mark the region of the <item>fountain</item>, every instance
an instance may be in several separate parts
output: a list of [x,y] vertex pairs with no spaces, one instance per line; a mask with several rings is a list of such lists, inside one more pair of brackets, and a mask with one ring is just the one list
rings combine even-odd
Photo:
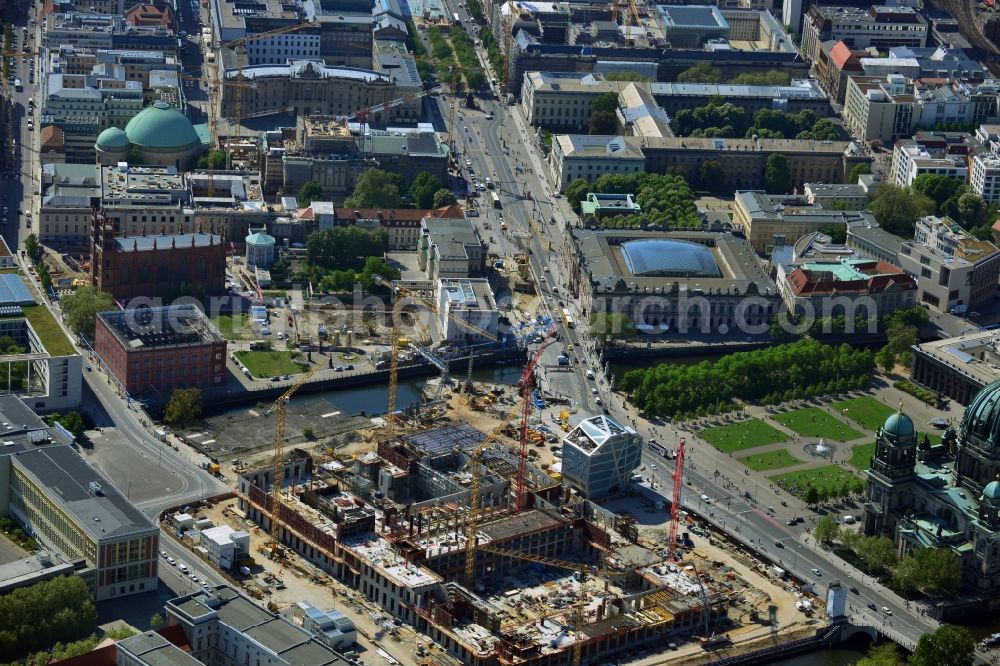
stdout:
[[818,441],[807,444],[803,446],[803,450],[806,454],[817,458],[832,459],[836,450],[836,448],[821,437]]

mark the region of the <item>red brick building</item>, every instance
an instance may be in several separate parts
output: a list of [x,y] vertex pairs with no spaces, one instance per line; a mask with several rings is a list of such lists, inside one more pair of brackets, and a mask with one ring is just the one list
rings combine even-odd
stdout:
[[151,308],[146,307],[99,313],[95,323],[95,350],[116,378],[131,395],[159,394],[165,398],[175,389],[190,387],[204,388],[223,384],[226,380],[226,362],[227,342],[197,305],[181,305]]
[[93,286],[114,296],[116,300],[124,301],[137,296],[172,298],[181,294],[207,297],[222,294],[225,290],[226,243],[223,236],[204,232],[131,236],[116,236],[111,223],[98,214],[93,225],[91,276]]

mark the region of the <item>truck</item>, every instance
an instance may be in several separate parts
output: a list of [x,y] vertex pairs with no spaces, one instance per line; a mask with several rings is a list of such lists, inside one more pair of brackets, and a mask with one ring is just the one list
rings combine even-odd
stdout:
[[776,578],[780,580],[784,580],[787,576],[787,572],[783,568],[776,566],[772,566],[770,569],[770,573]]
[[14,83],[14,87],[17,92],[23,91],[23,87],[21,79],[17,78],[15,78]]

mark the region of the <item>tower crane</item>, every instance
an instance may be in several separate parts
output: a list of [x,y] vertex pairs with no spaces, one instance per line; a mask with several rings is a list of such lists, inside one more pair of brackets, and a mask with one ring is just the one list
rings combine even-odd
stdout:
[[275,450],[273,463],[272,484],[270,507],[270,533],[272,540],[271,546],[274,552],[280,552],[281,541],[280,536],[282,497],[285,433],[285,416],[287,403],[302,385],[304,385],[320,366],[315,365],[299,377],[297,381],[278,398],[274,405],[275,419]]
[[243,93],[245,49],[248,42],[263,40],[275,36],[310,28],[315,28],[320,25],[315,22],[306,22],[293,25],[286,26],[263,32],[251,34],[222,44],[222,48],[231,48],[235,50],[237,59],[236,63],[237,69],[236,78],[238,91],[234,99],[235,119],[236,123],[235,132],[236,142],[240,141],[241,129]]
[[[481,471],[480,460],[484,450],[499,434],[499,427],[479,445],[474,452],[470,463],[472,467],[469,500],[469,510],[466,528],[465,584],[471,588],[474,582],[477,550],[477,535],[481,496]],[[523,371],[521,379],[521,405],[516,405],[514,409],[522,408],[522,426],[519,432],[520,444],[518,467],[518,477],[515,484],[516,500],[518,511],[522,510],[525,502],[524,493],[527,456],[526,452],[527,444],[526,429],[523,425],[524,414],[530,411],[530,401],[527,409],[522,402],[530,399],[531,387],[533,383],[534,369],[544,350],[551,341],[551,335],[547,335]]]
[[667,559],[672,561],[675,557],[676,543],[680,512],[682,481],[682,475],[685,451],[685,439],[681,438],[677,449],[675,467],[673,475],[673,489],[671,507],[671,516]]
[[[435,303],[424,298],[412,290],[379,276],[374,276],[375,283],[390,289],[392,293],[390,359],[388,396],[385,438],[390,441],[395,435],[395,418],[398,384],[399,358],[399,320],[405,298],[409,298],[422,304],[433,312],[439,311]],[[450,319],[470,332],[476,334],[493,341],[498,340],[495,335],[461,318],[448,313]]]

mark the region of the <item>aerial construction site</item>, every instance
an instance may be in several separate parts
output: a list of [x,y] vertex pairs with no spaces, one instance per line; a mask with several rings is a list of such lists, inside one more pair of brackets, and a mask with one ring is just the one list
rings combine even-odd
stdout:
[[[310,573],[313,582],[337,581],[365,599],[366,605],[425,636],[461,663],[486,666],[608,663],[612,655],[694,641],[704,649],[726,644],[741,627],[779,629],[779,605],[786,605],[761,588],[784,591],[771,580],[748,582],[753,563],[735,571],[716,538],[694,544],[690,533],[705,535],[694,516],[680,509],[684,444],[678,450],[672,491],[662,495],[642,477],[643,442],[634,430],[604,415],[572,414],[572,406],[548,404],[535,387],[551,326],[530,334],[541,346],[531,357],[516,388],[460,382],[448,391],[436,391],[429,409],[395,410],[395,373],[390,374],[388,417],[373,418],[349,443],[284,450],[286,401],[309,376],[307,372],[271,408],[275,421],[275,448],[236,465],[236,498],[222,513],[256,527],[256,543],[228,564],[245,574],[244,589],[259,597],[262,584],[249,577],[251,564],[268,562]],[[643,531],[632,514],[645,510],[664,530]]]

